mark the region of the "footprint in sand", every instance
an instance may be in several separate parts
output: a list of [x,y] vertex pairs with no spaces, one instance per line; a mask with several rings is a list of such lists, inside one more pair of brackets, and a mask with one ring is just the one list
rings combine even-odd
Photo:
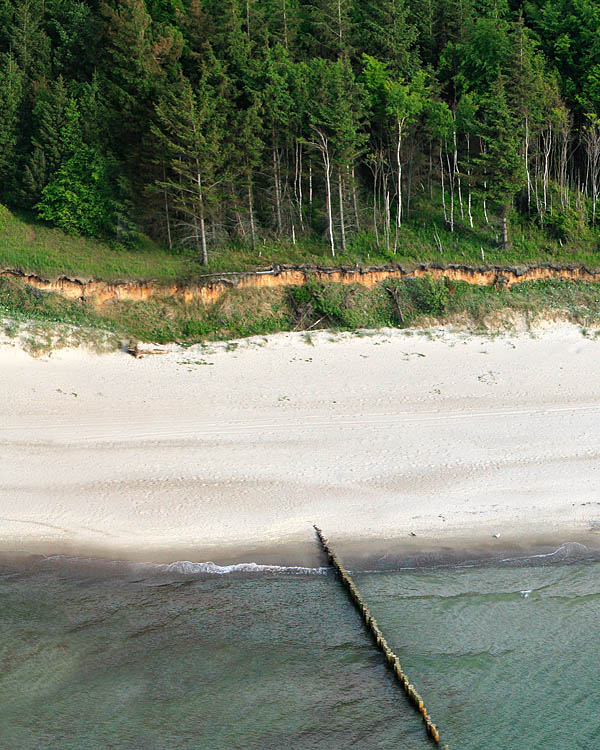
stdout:
[[487,385],[497,385],[497,376],[498,374],[491,370],[482,374],[477,377],[478,381],[483,383]]

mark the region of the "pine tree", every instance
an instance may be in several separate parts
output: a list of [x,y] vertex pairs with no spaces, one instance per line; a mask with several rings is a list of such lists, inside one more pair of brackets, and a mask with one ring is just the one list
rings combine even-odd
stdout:
[[162,26],[158,34],[153,33],[152,19],[146,8],[144,0],[112,0],[102,4],[101,9],[105,20],[107,45],[104,56],[101,83],[108,106],[107,112],[114,135],[113,149],[122,159],[134,165],[140,161],[142,140],[140,136],[148,131],[158,94],[165,82],[165,67],[173,65],[173,55],[176,61],[181,53],[180,44],[176,36]]
[[296,50],[302,19],[301,7],[300,0],[269,0],[265,5],[266,20],[271,44],[281,44],[291,55]]
[[10,42],[11,50],[15,56],[17,61],[27,80],[32,81],[39,80],[48,75],[50,68],[50,41],[43,26],[44,16],[44,0],[22,0],[16,4],[10,31]]
[[0,57],[0,193],[5,201],[9,196],[9,190],[15,175],[15,158],[17,142],[19,118],[19,109],[23,93],[23,74],[12,54],[5,54]]
[[391,73],[397,76],[402,76],[414,71],[419,65],[418,55],[416,48],[417,30],[409,20],[409,9],[405,0],[366,0],[357,4],[355,28],[355,47],[363,54],[386,61],[387,66]]
[[182,243],[191,244],[200,252],[203,264],[208,264],[208,223],[212,219],[219,200],[219,188],[223,174],[223,163],[221,147],[224,138],[225,122],[224,102],[211,84],[209,71],[205,71],[195,91],[187,80],[183,77],[163,95],[156,107],[157,122],[153,129],[154,136],[168,158],[169,171],[165,178],[157,181],[157,185],[166,191],[177,216],[177,227]]
[[68,101],[68,97],[63,78],[59,76],[55,81],[40,89],[36,98],[33,109],[33,120],[35,124],[35,131],[32,138],[32,150],[25,165],[23,177],[23,197],[26,205],[33,205],[39,201],[43,190],[62,163],[66,147],[63,141],[63,130],[66,124],[66,109]]
[[176,24],[178,19],[185,9],[185,3],[181,0],[146,0],[146,6],[150,15],[154,20],[171,24]]
[[352,4],[351,0],[313,0],[311,7],[310,23],[311,33],[311,45],[315,53],[326,57],[335,58],[350,54],[351,48],[351,20]]
[[484,147],[477,160],[483,175],[488,183],[486,194],[498,205],[501,214],[502,244],[505,249],[509,248],[508,213],[515,195],[524,185],[526,181],[524,165],[521,153],[521,134],[516,120],[509,108],[503,79],[499,76],[492,88],[488,97],[483,101],[481,109],[482,119],[482,139]]
[[52,46],[51,57],[54,76],[60,74],[66,79],[82,81],[92,76],[101,54],[99,43],[101,35],[101,21],[91,4],[76,0],[44,0],[45,29]]

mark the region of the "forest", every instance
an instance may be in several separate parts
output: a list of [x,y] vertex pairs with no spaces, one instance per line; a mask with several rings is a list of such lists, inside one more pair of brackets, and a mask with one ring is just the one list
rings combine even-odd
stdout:
[[502,251],[511,247],[514,225],[535,227],[561,245],[582,234],[597,242],[600,178],[600,4],[594,0],[149,0],[0,0],[0,202],[75,235],[105,238],[126,249],[143,233],[170,250],[186,248],[205,264],[220,246],[258,248],[266,241],[317,244],[329,258],[345,254],[352,243],[373,246],[393,256],[402,245],[404,229],[434,213],[443,217],[443,230],[461,236],[488,226]]

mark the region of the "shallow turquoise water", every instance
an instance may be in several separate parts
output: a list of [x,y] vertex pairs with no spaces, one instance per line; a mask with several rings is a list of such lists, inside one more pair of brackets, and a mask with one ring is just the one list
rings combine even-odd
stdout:
[[[262,571],[210,575],[155,567],[125,567],[39,560],[0,566],[0,747],[10,749],[157,748],[401,748],[408,750],[430,747],[418,716],[406,702],[334,576],[330,573]],[[430,570],[355,573],[356,582],[451,749],[497,749],[600,748],[600,663],[598,652],[600,629],[600,566],[599,562],[535,566],[509,564]]]

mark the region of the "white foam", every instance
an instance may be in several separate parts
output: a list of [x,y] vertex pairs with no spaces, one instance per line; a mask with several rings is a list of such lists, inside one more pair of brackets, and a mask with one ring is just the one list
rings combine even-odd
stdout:
[[47,555],[42,557],[46,562],[58,561],[80,565],[84,564],[98,566],[117,566],[152,573],[165,573],[181,575],[196,575],[200,574],[225,575],[236,572],[259,573],[283,573],[320,575],[325,573],[328,569],[323,567],[315,568],[300,566],[285,566],[261,564],[251,562],[226,565],[219,565],[211,561],[202,562],[180,561],[165,564],[155,563],[134,563],[116,560],[108,560],[93,558],[78,558],[61,555]]
[[535,559],[549,558],[556,557],[560,559],[578,559],[590,552],[585,545],[578,542],[569,542],[562,545],[552,552],[524,556],[524,557],[505,558],[499,561],[502,563],[509,562],[525,561]]
[[263,572],[274,573],[321,574],[326,572],[327,568],[314,568],[299,566],[290,566],[268,565],[258,564],[253,562],[228,565],[223,566],[218,565],[211,561],[203,562],[180,561],[160,566],[155,566],[165,572],[181,574],[203,574],[224,575],[236,572],[263,573]]

